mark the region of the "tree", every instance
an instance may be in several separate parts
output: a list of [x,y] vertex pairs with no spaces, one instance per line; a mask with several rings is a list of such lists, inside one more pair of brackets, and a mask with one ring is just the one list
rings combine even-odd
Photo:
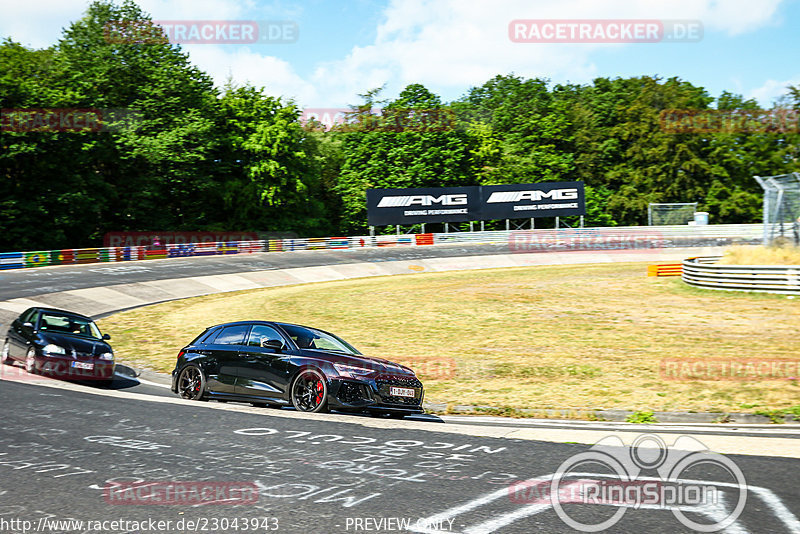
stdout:
[[[396,100],[387,103],[379,117],[359,119],[339,133],[342,137],[343,160],[337,190],[342,199],[342,231],[347,232],[363,232],[366,228],[366,189],[374,188],[436,187],[474,185],[474,152],[477,146],[476,138],[447,121],[439,97],[417,83],[405,87]],[[370,109],[376,100],[379,90],[366,93],[365,103],[353,107],[355,112],[363,113]],[[438,120],[429,120],[433,114]]]
[[303,128],[298,121],[300,112],[293,103],[284,104],[280,99],[265,95],[262,89],[228,85],[220,101],[221,111],[225,123],[221,125],[222,145],[217,155],[219,180],[215,186],[215,195],[222,199],[219,220],[229,227],[254,230],[297,231],[310,235],[332,229],[323,200],[325,196],[321,175],[325,164],[319,160],[321,141]]
[[486,132],[483,136],[484,141],[500,140],[499,145],[484,147],[491,152],[499,148],[500,158],[491,157],[492,171],[483,173],[484,183],[529,183],[533,182],[567,180],[573,167],[572,140],[564,102],[556,99],[548,89],[548,80],[536,79],[525,80],[516,76],[497,76],[481,86],[473,88],[453,106],[462,121],[485,125],[477,130],[488,127],[491,133]]

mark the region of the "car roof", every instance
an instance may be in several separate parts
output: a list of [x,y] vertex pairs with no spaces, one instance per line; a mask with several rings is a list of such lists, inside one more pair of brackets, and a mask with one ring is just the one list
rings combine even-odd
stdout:
[[258,324],[284,326],[306,328],[323,332],[326,332],[319,328],[306,326],[297,324],[278,321],[258,320],[246,320],[244,321],[238,321],[218,324],[207,327],[207,330],[214,328],[221,327]]
[[91,321],[92,319],[88,316],[79,313],[61,309],[56,308],[42,307],[35,307],[34,309],[44,312],[53,313],[57,313],[71,316],[86,319]]

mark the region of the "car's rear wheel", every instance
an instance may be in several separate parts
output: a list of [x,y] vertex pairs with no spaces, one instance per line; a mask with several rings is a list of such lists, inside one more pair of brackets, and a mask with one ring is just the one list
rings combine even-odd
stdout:
[[183,398],[189,400],[203,400],[203,396],[205,392],[206,380],[201,370],[196,365],[187,365],[181,372],[177,382],[178,394]]
[[291,390],[291,399],[294,406],[297,410],[310,413],[323,412],[328,412],[327,399],[328,388],[324,376],[318,371],[314,369],[306,369],[297,376],[294,381]]
[[5,340],[0,358],[2,364],[9,365],[13,365],[13,361],[10,356],[10,344],[8,340]]
[[39,370],[36,368],[35,357],[35,350],[32,346],[28,351],[26,355],[25,366],[26,371],[30,374],[39,374]]

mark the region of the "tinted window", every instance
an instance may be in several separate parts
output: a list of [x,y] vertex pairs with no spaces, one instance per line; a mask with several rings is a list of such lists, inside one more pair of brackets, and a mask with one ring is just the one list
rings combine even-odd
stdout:
[[244,345],[245,337],[249,329],[249,325],[238,325],[236,326],[231,326],[223,328],[213,343],[218,344]]
[[296,325],[281,324],[281,326],[289,335],[299,348],[330,350],[340,352],[357,355],[361,353],[342,339],[329,333],[307,327],[303,327]]
[[100,331],[94,322],[87,318],[59,314],[55,312],[42,312],[39,323],[39,330],[45,331],[70,334],[98,339],[102,338]]
[[259,347],[263,346],[263,342],[269,340],[278,340],[285,344],[285,342],[280,334],[272,327],[264,325],[254,325],[250,333],[247,345],[252,346]]
[[34,323],[36,319],[35,315],[37,310],[34,308],[30,308],[24,312],[20,319],[20,323],[24,324],[27,322]]
[[221,329],[215,329],[209,328],[205,330],[188,345],[192,345],[209,343],[213,338]]

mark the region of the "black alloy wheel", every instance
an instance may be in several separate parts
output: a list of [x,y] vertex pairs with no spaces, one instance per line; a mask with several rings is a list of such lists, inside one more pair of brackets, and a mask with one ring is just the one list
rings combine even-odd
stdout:
[[177,382],[178,392],[181,397],[188,400],[202,400],[205,390],[205,378],[201,370],[197,367],[193,365],[189,365],[181,371]]
[[318,371],[314,369],[306,369],[299,374],[294,381],[291,390],[291,399],[295,408],[299,411],[311,413],[324,412],[328,412],[327,403],[327,393],[328,389],[324,376]]

